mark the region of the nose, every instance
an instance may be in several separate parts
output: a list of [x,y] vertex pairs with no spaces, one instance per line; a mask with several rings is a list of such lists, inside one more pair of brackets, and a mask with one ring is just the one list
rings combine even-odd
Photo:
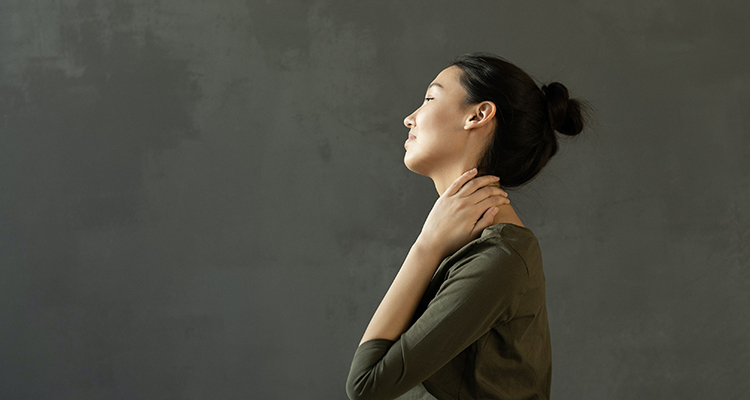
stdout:
[[414,127],[414,114],[416,113],[413,113],[409,115],[404,119],[404,124],[407,128],[411,128],[410,129]]

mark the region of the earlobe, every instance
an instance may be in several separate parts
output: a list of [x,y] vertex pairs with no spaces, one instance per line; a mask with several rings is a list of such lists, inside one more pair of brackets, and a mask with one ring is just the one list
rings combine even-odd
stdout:
[[495,116],[496,108],[495,104],[489,101],[485,101],[478,104],[473,108],[472,113],[467,121],[465,125],[465,129],[472,129],[480,127],[488,124],[491,119]]
[[467,120],[466,121],[464,128],[466,130],[468,130],[476,128],[478,123],[480,120],[479,116],[475,114],[471,114]]

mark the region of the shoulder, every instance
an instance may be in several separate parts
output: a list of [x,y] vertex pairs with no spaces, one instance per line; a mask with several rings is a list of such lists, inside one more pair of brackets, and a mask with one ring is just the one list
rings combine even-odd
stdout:
[[[537,262],[536,258],[540,257],[541,252],[537,238],[529,228],[509,223],[502,223],[487,227],[482,233],[479,239],[495,245],[495,248],[501,248],[514,253],[519,257],[527,264],[533,264]],[[493,246],[484,246],[488,248]]]
[[[534,259],[533,252],[529,253],[524,249],[531,248],[528,243],[535,243],[536,239],[531,231],[523,227],[507,224],[499,224],[486,228],[480,236],[443,261],[438,268],[431,284],[439,286],[435,298],[430,302],[431,306],[437,299],[449,297],[459,307],[477,308],[476,312],[485,317],[491,316],[493,321],[506,321],[513,317],[528,288],[536,286],[537,276],[534,265],[529,265],[528,261]],[[471,314],[478,318],[481,316]]]
[[536,265],[540,260],[538,241],[530,229],[512,224],[497,224],[486,228],[479,237],[463,247],[444,261],[449,276],[455,276],[480,274],[486,279],[507,281],[508,278],[523,279],[529,276]]
[[491,266],[501,262],[526,265],[534,262],[540,252],[538,241],[532,231],[525,227],[507,223],[502,223],[486,227],[478,238],[470,242],[445,260],[458,264],[462,260],[467,261],[472,260],[483,261],[479,264]]

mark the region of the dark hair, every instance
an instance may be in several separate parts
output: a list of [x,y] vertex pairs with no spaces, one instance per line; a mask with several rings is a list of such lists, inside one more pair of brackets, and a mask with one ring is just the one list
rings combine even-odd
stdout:
[[500,184],[506,188],[518,187],[532,180],[558,150],[556,131],[564,135],[575,136],[583,130],[585,105],[582,101],[569,98],[568,90],[562,83],[555,82],[539,87],[531,77],[518,67],[495,55],[484,53],[472,53],[457,58],[450,64],[461,69],[462,73],[460,81],[467,93],[466,104],[474,104],[489,100],[496,105],[496,129],[488,147],[479,160],[478,175],[492,174],[500,177]]

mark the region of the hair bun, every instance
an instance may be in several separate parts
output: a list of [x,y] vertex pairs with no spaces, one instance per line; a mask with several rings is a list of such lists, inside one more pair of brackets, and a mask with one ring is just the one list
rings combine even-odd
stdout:
[[551,126],[557,132],[567,135],[572,136],[579,134],[583,128],[583,118],[581,112],[581,104],[578,100],[569,98],[569,93],[566,87],[562,84],[558,82],[553,82],[547,85],[542,85],[541,90],[547,103],[548,115]]

